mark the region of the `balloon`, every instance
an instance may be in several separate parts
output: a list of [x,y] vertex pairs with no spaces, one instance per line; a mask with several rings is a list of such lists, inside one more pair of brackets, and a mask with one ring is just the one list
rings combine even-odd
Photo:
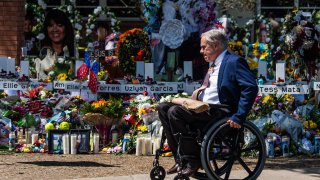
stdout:
[[90,74],[89,79],[88,86],[91,91],[91,92],[95,94],[96,93],[98,89],[97,84],[97,77],[92,70],[90,70]]
[[86,64],[82,64],[78,70],[77,71],[77,77],[81,80],[82,80],[87,76],[89,72],[89,68]]
[[97,75],[99,71],[99,63],[95,61],[92,65],[91,70]]

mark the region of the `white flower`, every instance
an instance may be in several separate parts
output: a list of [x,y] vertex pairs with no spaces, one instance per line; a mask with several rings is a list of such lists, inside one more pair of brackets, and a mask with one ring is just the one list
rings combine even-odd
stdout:
[[114,26],[116,22],[116,21],[113,17],[111,20],[111,25]]
[[266,20],[263,20],[262,23],[265,24],[266,24]]
[[187,92],[183,92],[182,95],[184,96],[188,96],[188,93]]
[[169,95],[170,96],[166,96],[165,99],[166,102],[171,102],[173,98],[173,97]]
[[161,103],[166,102],[165,99],[166,98],[162,96],[159,102]]
[[48,74],[50,76],[52,76],[56,73],[54,71],[50,71]]
[[234,35],[233,40],[237,41],[236,40],[238,39],[237,35]]
[[274,47],[273,43],[270,47],[271,51]]
[[270,37],[266,38],[266,43],[269,43],[270,42],[270,38],[268,38]]
[[284,35],[281,35],[279,39],[282,43],[284,40]]
[[92,33],[92,30],[91,29],[87,29],[86,32],[87,36],[88,35]]
[[100,6],[99,6],[95,9],[94,10],[94,14],[96,14],[96,15],[102,11],[102,7]]
[[63,62],[64,64],[65,59],[61,57],[58,58],[58,63],[62,64]]
[[276,50],[279,51],[281,50],[281,47],[279,45]]
[[80,35],[78,34],[76,34],[75,37],[76,40],[79,40],[80,39]]
[[283,23],[285,19],[283,18],[281,18],[280,21],[281,22]]
[[68,12],[71,13],[72,13],[73,7],[70,5],[68,5],[67,8]]
[[93,48],[93,43],[88,43],[87,48]]
[[251,35],[250,34],[248,31],[245,36],[247,37]]
[[255,21],[251,19],[245,24],[248,25],[252,25],[254,22]]
[[245,43],[249,43],[249,40],[247,38],[243,41],[245,41]]
[[46,36],[42,33],[39,33],[37,36],[38,41],[39,40],[43,40],[45,37]]
[[139,104],[138,107],[139,108],[150,108],[151,106],[151,104],[149,103],[141,103],[143,104]]
[[82,25],[78,23],[75,24],[75,29],[80,30],[82,29]]
[[90,28],[92,31],[95,27],[95,25],[93,24],[92,25],[91,23]]

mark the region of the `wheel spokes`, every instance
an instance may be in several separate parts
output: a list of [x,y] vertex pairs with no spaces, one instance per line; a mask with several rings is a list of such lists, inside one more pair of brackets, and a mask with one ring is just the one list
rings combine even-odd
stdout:
[[247,165],[242,159],[243,158],[239,157],[237,159],[244,169],[250,174],[252,171],[251,170]]

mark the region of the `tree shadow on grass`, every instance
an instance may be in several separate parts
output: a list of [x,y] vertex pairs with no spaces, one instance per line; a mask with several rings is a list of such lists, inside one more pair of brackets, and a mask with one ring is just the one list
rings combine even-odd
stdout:
[[16,163],[27,164],[31,164],[39,166],[64,166],[81,167],[121,167],[119,166],[111,165],[107,164],[97,163],[98,162],[82,161],[73,162],[63,161],[32,161],[30,162],[18,162]]

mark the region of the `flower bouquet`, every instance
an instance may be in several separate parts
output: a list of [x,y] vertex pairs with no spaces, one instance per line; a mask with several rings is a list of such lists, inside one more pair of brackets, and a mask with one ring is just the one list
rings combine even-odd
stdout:
[[92,125],[111,125],[115,123],[121,118],[124,111],[124,109],[122,106],[122,101],[118,99],[112,98],[108,99],[110,100],[104,100],[102,99],[97,101],[84,103],[80,110],[84,115],[82,119],[83,121]]
[[270,115],[273,111],[274,110],[278,110],[287,114],[291,114],[293,113],[295,100],[293,96],[288,94],[283,95],[279,96],[272,94],[268,94],[270,95],[257,96],[254,103],[252,108],[248,115],[247,119],[253,120],[262,118],[270,116]]
[[92,126],[94,126],[100,137],[100,143],[103,147],[109,143],[109,138],[110,132],[112,125],[117,123],[121,118],[125,109],[122,106],[122,99],[111,98],[108,100],[104,100],[102,99],[97,101],[84,103],[82,107],[80,108],[80,112],[84,114],[82,118],[82,122],[88,123]]

